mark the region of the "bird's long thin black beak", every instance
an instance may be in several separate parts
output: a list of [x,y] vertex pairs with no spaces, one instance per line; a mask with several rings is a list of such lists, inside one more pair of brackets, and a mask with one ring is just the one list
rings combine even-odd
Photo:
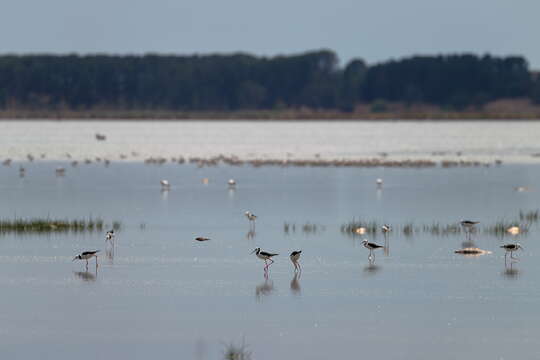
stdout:
[[76,257],[74,258],[73,258],[72,262],[76,260],[78,258]]
[[254,250],[249,254],[252,254],[256,252],[256,248],[255,250]]

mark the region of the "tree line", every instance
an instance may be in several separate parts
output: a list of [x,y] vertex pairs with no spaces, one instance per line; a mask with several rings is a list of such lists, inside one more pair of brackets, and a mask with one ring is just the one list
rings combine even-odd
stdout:
[[351,112],[357,104],[381,101],[432,104],[453,109],[460,109],[470,106],[481,106],[489,101],[504,98],[529,97],[540,104],[540,77],[530,71],[526,59],[518,56],[505,57],[479,56],[470,54],[427,56],[417,56],[384,62],[369,66],[362,59],[354,59],[341,68],[336,53],[328,50],[320,50],[297,55],[269,57],[258,57],[246,54],[177,56],[169,55],[122,56],[100,55],[0,55],[0,108],[70,109],[74,110],[98,108],[194,111],[230,111],[248,109],[281,109],[306,107],[314,109],[338,109]]

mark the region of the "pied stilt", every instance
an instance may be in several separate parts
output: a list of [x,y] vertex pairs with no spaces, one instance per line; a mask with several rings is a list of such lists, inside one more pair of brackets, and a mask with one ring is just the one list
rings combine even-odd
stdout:
[[[275,261],[271,258],[280,254],[274,253],[270,253],[262,251],[261,250],[260,248],[257,248],[251,252],[251,254],[255,253],[257,257],[265,261],[265,269],[267,269],[269,265],[271,265]],[[267,263],[267,261],[270,261],[270,263]]]
[[381,230],[385,235],[389,232],[391,231],[391,227],[389,225],[385,224],[381,226]]
[[378,248],[383,248],[385,247],[374,243],[370,243],[367,239],[364,239],[362,243],[364,244],[362,245],[370,251],[369,259],[374,258],[374,255],[373,250],[380,249]]
[[98,262],[97,253],[101,250],[97,250],[95,251],[86,251],[74,257],[75,258],[71,261],[80,260],[86,260],[86,267],[88,267],[88,260],[95,256],[96,260],[96,267],[98,266]]
[[112,229],[106,233],[106,238],[105,236],[106,241],[110,241],[114,240],[115,235],[114,230],[115,229]]
[[255,220],[257,219],[257,216],[249,211],[246,211],[245,214],[246,217],[249,221],[251,225],[252,223],[254,227],[255,224]]
[[499,247],[505,249],[506,253],[505,254],[505,260],[508,253],[510,253],[510,257],[513,259],[517,259],[514,257],[513,256],[513,252],[518,250],[519,249],[523,250],[522,246],[518,243],[512,244],[513,243],[507,244],[506,244]]
[[290,259],[293,264],[295,268],[295,271],[301,271],[301,267],[298,261],[302,252],[301,250],[299,251],[293,251],[290,255]]
[[466,220],[462,220],[460,223],[460,225],[464,228],[468,238],[470,238],[470,234],[475,230],[475,225],[476,225],[480,222],[476,221]]

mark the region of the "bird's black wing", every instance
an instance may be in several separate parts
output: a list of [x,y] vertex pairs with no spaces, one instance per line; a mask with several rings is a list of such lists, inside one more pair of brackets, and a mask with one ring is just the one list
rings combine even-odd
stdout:
[[265,252],[261,251],[259,254],[263,256],[266,256],[270,257],[275,256],[280,254],[278,254]]
[[95,254],[99,252],[99,250],[95,250],[97,251],[86,251],[81,253],[81,255],[91,255]]

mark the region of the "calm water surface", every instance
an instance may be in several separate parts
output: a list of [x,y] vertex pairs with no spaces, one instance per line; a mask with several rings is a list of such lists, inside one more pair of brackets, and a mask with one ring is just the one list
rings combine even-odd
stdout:
[[[43,153],[50,159],[66,159],[66,153],[77,159],[96,156],[117,160],[121,154],[127,155],[127,160],[138,161],[151,156],[175,157],[179,155],[208,157],[223,154],[239,156],[244,159],[259,158],[314,158],[316,154],[322,158],[330,159],[375,157],[384,152],[392,159],[426,158],[436,155],[436,159],[455,158],[460,152],[459,159],[489,161],[500,159],[509,162],[529,162],[540,163],[540,122],[528,121],[489,122],[485,121],[422,122],[364,121],[301,122],[195,121],[170,122],[156,121],[144,122],[86,121],[0,121],[0,156],[25,160],[28,153],[38,156]],[[105,134],[108,140],[101,142],[95,140],[95,133]]]
[[[355,218],[390,223],[396,228],[411,221],[418,225],[434,223],[453,224],[464,218],[476,219],[487,225],[516,218],[520,210],[538,209],[540,194],[535,187],[540,176],[540,166],[532,164],[504,164],[500,167],[407,169],[228,167],[199,168],[189,165],[150,166],[128,162],[114,162],[108,168],[96,163],[71,168],[65,161],[24,162],[26,177],[19,178],[18,163],[0,167],[0,218],[43,216],[67,218],[94,216],[123,222],[114,247],[105,245],[104,233],[29,235],[0,235],[0,347],[5,358],[82,359],[111,358],[146,358],[221,359],[226,343],[247,343],[254,359],[316,359],[374,357],[381,359],[507,359],[540,357],[540,312],[536,309],[540,299],[538,225],[532,225],[529,232],[516,238],[500,238],[481,232],[473,237],[476,245],[494,253],[476,258],[455,255],[453,251],[462,247],[464,235],[437,236],[424,232],[408,237],[397,229],[388,237],[389,253],[379,252],[371,265],[359,238],[340,233],[340,225]],[[256,247],[281,253],[265,278],[262,262],[249,253]],[[102,249],[99,268],[71,261],[74,255],[86,249]],[[507,241],[519,241],[525,249],[515,263],[506,262],[499,246]],[[302,276],[295,276],[288,252],[302,248]],[[249,209],[259,216],[254,235],[243,215]],[[315,233],[304,233],[300,226],[308,222],[319,225]],[[160,191],[159,179],[168,179],[172,185],[169,192]],[[54,168],[60,165],[68,167],[65,177],[55,177]],[[239,182],[235,191],[227,188],[226,181],[232,177]],[[296,232],[284,233],[284,222],[296,224]],[[384,178],[384,189],[376,190],[375,178]],[[209,236],[213,240],[198,244],[193,237]],[[530,192],[516,192],[515,186],[530,186]],[[380,233],[373,241],[385,243]]]

